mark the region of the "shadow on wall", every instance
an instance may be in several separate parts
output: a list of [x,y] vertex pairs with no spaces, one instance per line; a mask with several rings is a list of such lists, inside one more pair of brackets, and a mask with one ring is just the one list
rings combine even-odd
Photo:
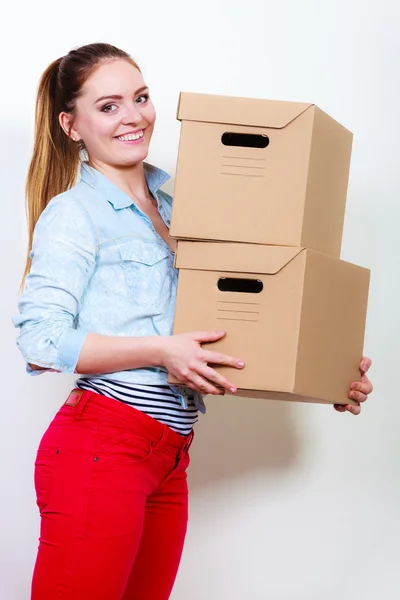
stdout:
[[191,465],[189,471],[189,482],[192,489],[237,478],[256,470],[271,471],[286,470],[295,463],[300,450],[300,441],[295,424],[294,406],[287,402],[243,398],[227,395],[223,397],[206,397],[207,415],[201,415],[195,431],[195,439],[191,449]]

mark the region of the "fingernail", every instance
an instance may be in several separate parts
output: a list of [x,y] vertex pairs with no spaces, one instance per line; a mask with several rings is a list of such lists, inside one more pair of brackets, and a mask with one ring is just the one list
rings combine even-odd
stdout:
[[232,393],[235,393],[237,391],[235,387],[231,387],[230,389],[229,387],[229,391]]
[[240,361],[238,361],[237,364],[237,366],[241,368],[244,367],[244,362]]
[[367,363],[362,363],[361,368],[361,369],[363,372],[367,371],[368,367]]
[[357,390],[358,386],[358,383],[354,382],[356,383],[354,383],[351,385],[351,389],[356,390]]
[[352,399],[356,398],[356,394],[355,392],[351,392],[350,394],[350,398],[352,398]]

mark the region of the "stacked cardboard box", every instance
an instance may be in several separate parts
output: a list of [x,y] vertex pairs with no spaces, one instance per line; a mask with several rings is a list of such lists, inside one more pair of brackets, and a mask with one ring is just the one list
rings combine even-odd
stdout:
[[174,333],[197,330],[224,329],[227,337],[212,345],[213,349],[244,358],[246,369],[218,368],[237,386],[239,395],[327,403],[348,403],[349,384],[358,378],[363,347],[370,273],[367,269],[340,260],[340,255],[353,135],[315,105],[311,104],[181,93],[177,117],[182,123],[170,235],[178,240],[175,266],[180,269]]

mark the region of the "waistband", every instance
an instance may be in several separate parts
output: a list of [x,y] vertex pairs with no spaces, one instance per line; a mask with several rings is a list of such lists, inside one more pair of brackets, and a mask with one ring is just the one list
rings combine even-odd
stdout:
[[193,429],[187,436],[181,435],[156,419],[137,409],[117,400],[89,391],[76,388],[71,391],[60,412],[69,411],[73,410],[76,419],[80,419],[85,416],[105,419],[124,428],[143,433],[149,439],[155,443],[162,441],[163,445],[175,453],[180,451],[187,452],[192,442],[194,435]]

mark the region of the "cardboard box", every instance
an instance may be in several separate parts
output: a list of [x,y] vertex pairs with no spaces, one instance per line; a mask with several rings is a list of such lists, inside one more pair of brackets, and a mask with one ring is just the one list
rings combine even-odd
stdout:
[[211,349],[241,358],[247,363],[243,371],[227,367],[217,368],[237,386],[239,395],[325,403],[350,404],[348,397],[351,382],[360,379],[359,366],[362,357],[370,275],[369,270],[334,258],[309,249],[229,243],[178,241],[175,266],[180,269],[179,276],[174,333],[180,333],[201,330],[225,330],[227,334],[225,338],[211,345]]
[[170,235],[174,238],[215,240],[308,247],[336,257],[340,256],[353,134],[313,104],[182,93],[180,99],[177,118],[182,121]]

